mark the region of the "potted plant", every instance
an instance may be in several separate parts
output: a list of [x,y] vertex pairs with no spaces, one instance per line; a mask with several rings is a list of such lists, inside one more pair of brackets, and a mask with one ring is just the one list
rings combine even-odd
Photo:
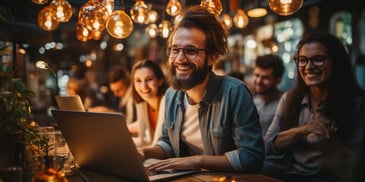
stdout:
[[[19,157],[17,151],[21,151],[23,149],[18,147],[26,145],[24,144],[40,145],[46,141],[38,134],[37,127],[31,124],[32,120],[30,100],[34,95],[32,91],[26,88],[26,86],[22,80],[18,78],[14,78],[12,69],[7,65],[1,62],[0,63],[0,149],[0,169],[11,166],[18,165],[23,165],[19,163],[22,161],[16,161],[16,156]],[[5,49],[0,47],[0,57],[2,56],[1,51]]]

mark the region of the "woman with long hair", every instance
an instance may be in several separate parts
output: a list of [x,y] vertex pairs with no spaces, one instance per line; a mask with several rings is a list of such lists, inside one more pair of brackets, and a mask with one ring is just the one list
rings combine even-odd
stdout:
[[132,93],[133,99],[136,105],[137,121],[133,123],[128,125],[131,133],[135,136],[134,139],[135,143],[138,147],[152,144],[157,140],[160,132],[161,132],[162,122],[164,110],[164,96],[165,92],[168,87],[167,81],[163,72],[160,66],[157,62],[149,60],[143,60],[135,63],[133,66],[131,73],[132,89]]
[[265,137],[265,141],[267,154],[284,154],[286,158],[285,170],[281,178],[287,181],[351,181],[353,177],[353,158],[348,151],[356,151],[349,144],[354,141],[354,137],[353,133],[355,126],[359,123],[365,112],[355,112],[360,110],[364,111],[364,104],[360,104],[364,99],[364,93],[357,84],[353,74],[350,59],[346,49],[341,42],[334,36],[330,34],[312,33],[303,38],[298,45],[298,52],[294,58],[297,68],[297,82],[294,88],[283,95],[280,101],[273,121]]

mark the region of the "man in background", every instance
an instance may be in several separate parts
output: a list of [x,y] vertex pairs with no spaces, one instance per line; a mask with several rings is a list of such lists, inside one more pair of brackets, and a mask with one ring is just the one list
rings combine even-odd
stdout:
[[119,112],[124,114],[126,118],[127,123],[131,123],[135,121],[136,120],[135,105],[133,102],[132,98],[131,85],[130,86],[131,80],[129,71],[123,68],[119,67],[115,67],[109,72],[108,77],[110,91],[112,92],[114,96],[118,98],[119,102],[118,106],[116,108],[110,107],[95,107],[88,111],[97,112]]
[[[269,55],[258,56],[256,59],[256,64],[253,73],[253,80],[252,89],[254,96],[254,102],[257,108],[260,118],[260,123],[262,131],[262,137],[264,137],[274,117],[278,104],[283,92],[278,89],[278,84],[281,82],[283,73],[285,68],[284,68],[282,59],[276,55],[268,54]],[[276,177],[275,170],[271,169],[281,168],[280,161],[284,161],[284,155],[266,155],[265,157],[263,171],[264,174]]]
[[262,129],[262,137],[265,137],[266,132],[270,125],[275,113],[278,103],[283,92],[278,89],[278,85],[281,81],[284,70],[283,62],[281,58],[275,55],[269,54],[268,55],[258,56],[256,59],[256,63],[253,74],[253,84],[254,98],[254,102],[258,110],[260,118],[260,122]]

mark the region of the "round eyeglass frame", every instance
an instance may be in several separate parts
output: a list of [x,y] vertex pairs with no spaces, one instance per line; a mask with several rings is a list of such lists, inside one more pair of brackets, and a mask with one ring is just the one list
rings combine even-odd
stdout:
[[[181,50],[182,50],[184,57],[190,60],[191,60],[195,59],[198,55],[200,51],[207,51],[207,49],[200,49],[196,47],[192,46],[187,46],[185,47],[180,47],[182,48],[174,47],[166,47],[166,50],[165,48],[166,53],[169,58],[175,58],[179,55],[180,51]],[[191,55],[187,54],[188,50],[186,49],[193,49],[194,51],[194,55],[190,54]],[[171,52],[172,49],[178,49],[178,53],[176,54],[171,54],[172,50]]]
[[[317,55],[313,56],[309,58],[305,56],[295,56],[294,59],[295,62],[298,67],[306,67],[309,61],[310,61],[312,65],[318,67],[323,66],[328,57],[323,55]],[[305,59],[305,63],[304,64],[302,60],[301,63],[299,60],[300,58],[304,58]]]

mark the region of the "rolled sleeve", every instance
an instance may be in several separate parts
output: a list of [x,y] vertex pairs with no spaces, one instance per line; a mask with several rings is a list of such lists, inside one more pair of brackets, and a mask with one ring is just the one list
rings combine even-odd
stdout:
[[235,171],[242,171],[242,166],[240,161],[240,157],[239,156],[238,151],[229,151],[231,152],[226,152],[225,155],[228,159],[230,163]]
[[165,151],[168,156],[168,157],[172,157],[174,156],[174,152],[171,146],[167,143],[161,140],[160,140],[158,141],[157,141],[156,145],[158,145]]

